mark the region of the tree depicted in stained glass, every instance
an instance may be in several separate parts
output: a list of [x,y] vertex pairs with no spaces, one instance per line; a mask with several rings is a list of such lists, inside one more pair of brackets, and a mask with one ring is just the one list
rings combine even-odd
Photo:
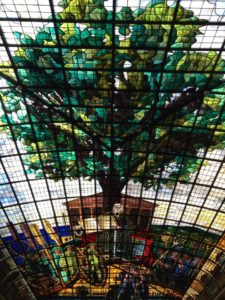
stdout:
[[119,10],[106,8],[104,1],[64,0],[58,3],[62,10],[55,14],[53,10],[49,23],[39,29],[35,37],[19,32],[14,32],[19,44],[18,49],[11,54],[11,62],[2,66],[0,75],[8,82],[9,88],[1,89],[1,128],[13,139],[22,143],[27,154],[22,157],[28,173],[34,173],[37,178],[45,177],[56,180],[68,178],[72,180],[78,178],[97,179],[103,191],[106,212],[112,209],[113,204],[119,200],[121,191],[131,179],[136,182],[141,182],[145,188],[158,187],[164,184],[171,186],[177,181],[187,182],[192,174],[203,165],[204,161],[198,154],[202,151],[224,148],[224,136],[225,122],[224,105],[225,99],[223,95],[224,81],[222,74],[225,68],[225,62],[216,51],[196,51],[193,47],[205,21],[196,17],[192,11],[184,9],[177,0],[171,6],[164,0],[150,1],[146,7],[133,10],[128,7],[123,7]]

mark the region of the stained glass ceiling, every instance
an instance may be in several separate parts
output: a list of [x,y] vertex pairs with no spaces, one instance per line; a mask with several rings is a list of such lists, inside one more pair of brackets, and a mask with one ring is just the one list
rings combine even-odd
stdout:
[[[111,1],[97,0],[0,0],[0,132],[1,136],[0,149],[0,232],[2,240],[35,296],[50,299],[55,292],[60,296],[107,295],[108,299],[128,299],[132,296],[144,300],[148,296],[171,297],[175,299],[212,299],[224,285],[223,235],[225,226],[224,182],[225,176],[224,160],[225,148],[224,76],[225,64],[224,40],[225,32],[225,6],[223,0],[184,0],[176,1],[154,0]],[[217,269],[222,273],[215,280],[216,288],[205,289]]]

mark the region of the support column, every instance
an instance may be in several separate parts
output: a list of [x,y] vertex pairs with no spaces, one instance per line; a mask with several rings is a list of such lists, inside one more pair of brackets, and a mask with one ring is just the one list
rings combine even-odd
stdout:
[[224,299],[225,288],[225,271],[224,267],[225,259],[225,235],[224,233],[212,251],[209,257],[206,261],[182,299],[183,300],[216,300],[220,300]]
[[12,258],[9,253],[7,249],[3,243],[1,239],[0,240],[0,300],[36,300],[36,298],[28,285],[26,281],[23,277],[20,271]]

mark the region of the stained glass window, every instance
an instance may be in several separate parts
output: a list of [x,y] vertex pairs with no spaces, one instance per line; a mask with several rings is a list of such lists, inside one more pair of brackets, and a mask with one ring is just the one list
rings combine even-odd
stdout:
[[179,299],[193,299],[195,295],[213,298],[224,284],[224,240],[225,216],[224,193],[225,115],[224,111],[225,97],[224,84],[225,56],[224,52],[225,12],[224,2],[219,0],[138,0],[44,0],[1,0],[0,5],[0,179],[0,227],[1,245],[29,291],[36,299],[73,296],[98,297],[105,296],[109,299],[120,299],[134,297],[141,299],[152,297]]

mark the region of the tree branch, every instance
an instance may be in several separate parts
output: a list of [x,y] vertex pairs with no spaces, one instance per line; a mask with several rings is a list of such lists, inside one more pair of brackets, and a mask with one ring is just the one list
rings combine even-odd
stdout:
[[59,110],[60,106],[53,106],[46,102],[45,100],[38,96],[36,94],[29,90],[29,88],[20,85],[19,86],[17,81],[1,72],[0,71],[0,76],[3,78],[7,81],[13,84],[18,91],[22,92],[22,91],[26,92],[29,96],[30,100],[31,100],[40,105],[40,103],[46,107],[50,110],[55,114],[60,116],[64,118],[65,121],[72,124],[80,130],[82,131],[89,136],[92,140],[97,142],[106,148],[110,150],[110,148],[97,137],[94,133],[93,131],[92,133],[90,128],[87,129],[80,124],[84,121],[80,118],[75,121],[73,118]]
[[[150,111],[146,113],[142,120],[138,125],[142,124],[138,130],[131,134],[127,136],[126,137],[122,143],[123,145],[135,138],[145,130],[154,130],[150,127],[154,127],[175,113],[179,112],[182,108],[187,107],[187,109],[189,113],[194,111],[198,108],[199,108],[203,100],[205,92],[205,88],[201,88],[196,90],[195,88],[190,88],[185,92],[181,93],[181,96],[173,101],[166,105],[160,116],[156,118],[151,119],[154,114],[154,110],[151,109],[150,110]],[[155,103],[154,105],[154,109],[155,109]]]
[[[139,166],[145,162],[148,158],[148,154],[154,153],[160,150],[160,152],[164,157],[164,162],[170,162],[178,155],[183,151],[190,152],[194,155],[195,153],[196,155],[198,150],[192,146],[196,143],[202,143],[206,144],[210,142],[213,144],[210,137],[207,133],[203,134],[203,133],[199,134],[187,133],[182,133],[174,132],[174,136],[169,136],[167,132],[160,138],[156,142],[158,143],[149,148],[149,149],[143,156],[134,162],[134,163],[128,171],[126,175],[127,177],[131,177],[137,170]],[[172,142],[168,145],[168,139]],[[186,148],[188,143],[191,147]]]

